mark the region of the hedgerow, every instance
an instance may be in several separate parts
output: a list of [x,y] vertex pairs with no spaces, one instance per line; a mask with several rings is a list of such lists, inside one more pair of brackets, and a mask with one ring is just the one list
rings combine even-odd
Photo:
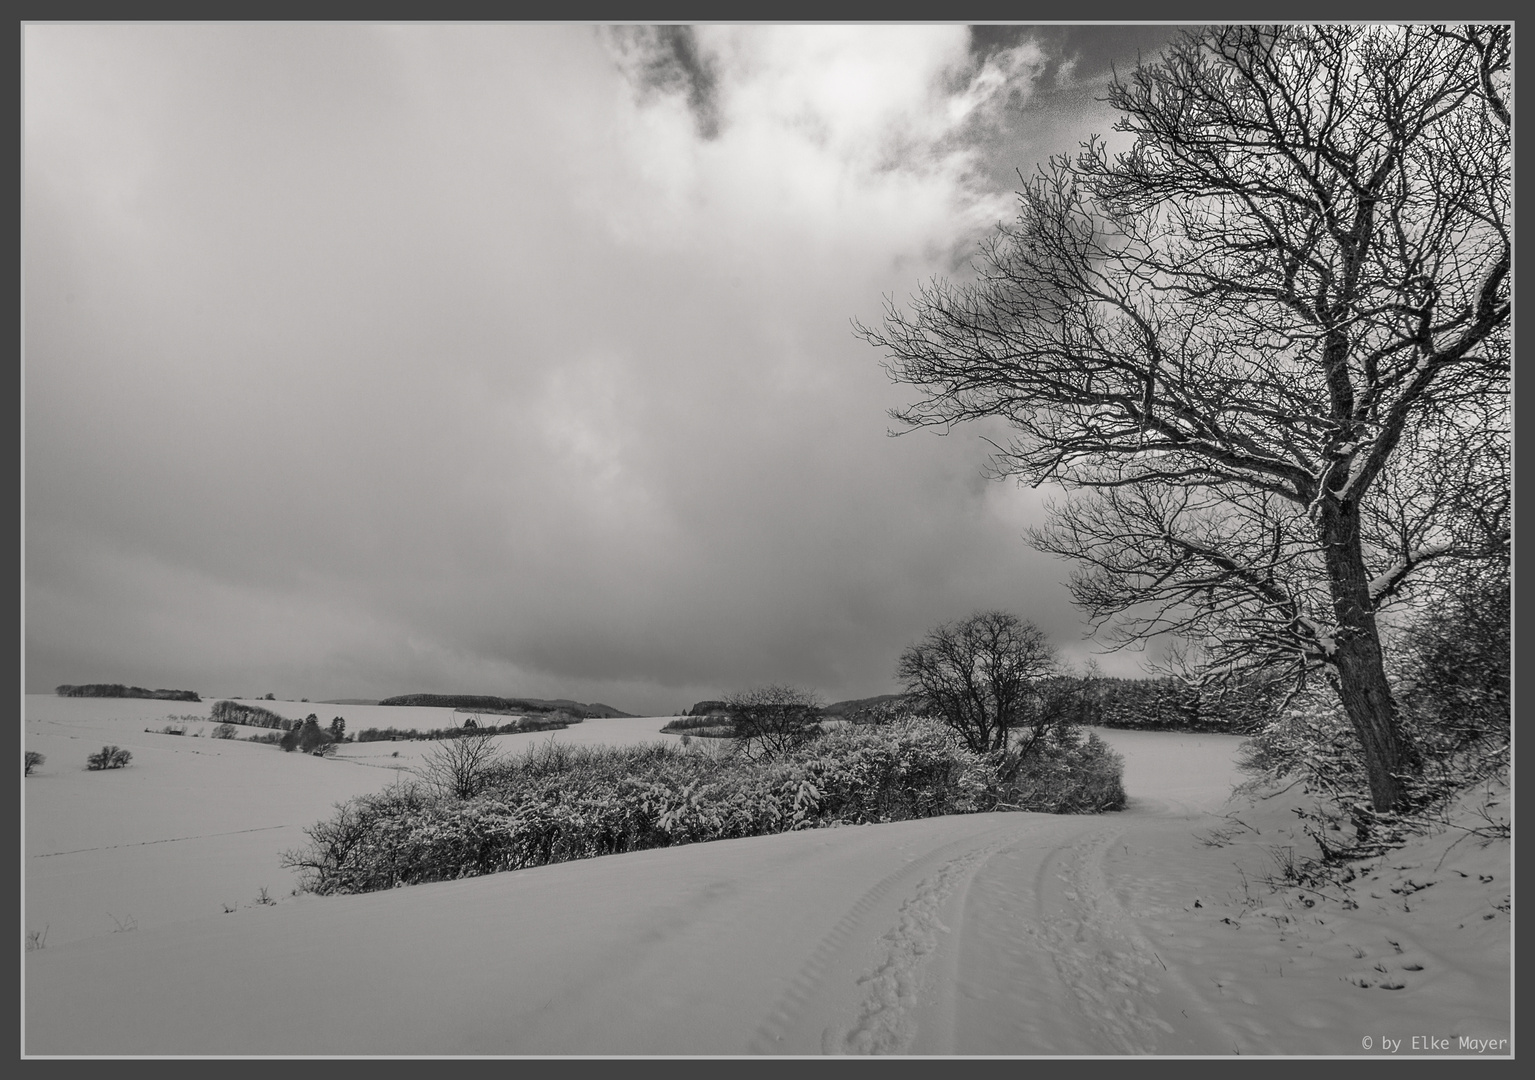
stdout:
[[[483,793],[464,799],[446,797],[421,785],[404,785],[338,805],[336,815],[306,830],[309,846],[283,854],[283,865],[300,870],[303,887],[318,893],[356,893],[652,848],[837,825],[885,822],[948,814],[1019,808],[1069,812],[1122,807],[1117,758],[1094,738],[1049,747],[1058,764],[1026,764],[1004,780],[999,760],[975,755],[941,724],[925,719],[909,719],[877,727],[851,726],[834,730],[776,761],[755,763],[740,755],[720,759],[666,743],[617,748],[546,744],[500,764]],[[1103,795],[1107,786],[1118,792],[1118,801]]]

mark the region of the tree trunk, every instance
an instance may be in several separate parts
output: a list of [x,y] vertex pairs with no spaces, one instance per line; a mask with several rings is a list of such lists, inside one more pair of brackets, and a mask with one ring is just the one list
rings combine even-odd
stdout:
[[1414,747],[1399,726],[1396,704],[1390,690],[1359,536],[1357,505],[1333,503],[1334,511],[1324,511],[1321,530],[1336,624],[1332,662],[1336,672],[1341,703],[1359,739],[1362,748],[1374,810],[1386,813],[1399,808],[1406,794],[1400,777],[1417,771],[1419,761]]

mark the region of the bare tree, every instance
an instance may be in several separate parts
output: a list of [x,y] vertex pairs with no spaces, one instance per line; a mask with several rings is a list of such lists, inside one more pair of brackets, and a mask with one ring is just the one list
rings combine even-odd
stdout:
[[[897,672],[908,694],[959,733],[971,750],[981,753],[1010,750],[1020,762],[1046,733],[1055,716],[1042,705],[1043,682],[1057,671],[1055,651],[1039,628],[1003,611],[982,611],[956,622],[941,624],[900,655]],[[1022,741],[1013,739],[1021,731]]]
[[480,732],[439,740],[434,748],[426,754],[416,772],[429,789],[441,796],[463,799],[471,798],[485,789],[495,774],[500,757],[496,749],[494,733]]
[[822,714],[820,701],[814,693],[797,687],[773,685],[727,695],[723,704],[730,716],[734,737],[747,756],[765,758],[780,757],[817,735]]
[[1007,420],[1014,434],[992,460],[996,473],[1065,489],[1052,525],[1032,537],[1041,548],[1081,560],[1072,590],[1093,617],[1132,641],[1168,631],[1190,642],[1205,671],[1262,666],[1326,672],[1357,734],[1376,810],[1398,808],[1419,757],[1403,733],[1386,673],[1377,616],[1451,560],[1497,557],[1508,545],[1508,397],[1511,297],[1510,26],[1298,25],[1200,28],[1108,91],[1134,147],[1114,156],[1095,138],[1076,157],[1056,159],[1020,192],[1020,216],[983,247],[974,282],[925,287],[906,316],[890,301],[881,332],[857,324],[863,338],[887,351],[891,378],[923,389],[925,399],[892,415],[908,427],[947,426],[988,416]]

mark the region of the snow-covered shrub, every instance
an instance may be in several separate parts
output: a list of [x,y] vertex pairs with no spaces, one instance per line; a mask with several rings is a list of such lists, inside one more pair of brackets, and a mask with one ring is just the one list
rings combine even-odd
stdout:
[[333,818],[308,830],[309,847],[284,855],[284,865],[303,870],[305,887],[317,892],[360,892],[665,846],[843,824],[869,823],[998,809],[1001,796],[1027,804],[1024,808],[1079,812],[1123,805],[1117,757],[1093,737],[1053,746],[1048,761],[1004,784],[994,762],[967,749],[954,732],[935,720],[908,717],[884,725],[840,727],[770,762],[696,754],[670,743],[614,748],[549,743],[498,763],[488,787],[470,799],[454,798],[449,790],[402,789],[341,804]]
[[238,730],[235,725],[228,723],[222,723],[215,726],[211,731],[211,737],[217,739],[232,739],[237,736]]
[[1017,764],[1015,772],[999,769],[1009,779],[998,795],[999,803],[1015,809],[1052,813],[1095,813],[1120,810],[1126,806],[1126,795],[1122,784],[1123,761],[1121,756],[1092,732],[1084,736],[1074,727],[1057,731],[1047,743],[1039,744]]
[[115,746],[104,746],[101,752],[87,756],[87,769],[93,771],[122,768],[131,762],[131,752]]

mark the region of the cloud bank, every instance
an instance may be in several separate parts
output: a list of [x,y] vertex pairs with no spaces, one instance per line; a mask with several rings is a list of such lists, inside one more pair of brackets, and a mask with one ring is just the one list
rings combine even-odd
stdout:
[[849,328],[934,275],[962,277],[978,240],[1013,212],[1012,188],[997,177],[1094,119],[1061,97],[1084,72],[1044,34],[987,42],[960,26],[609,28],[572,26],[28,25],[24,29],[25,602],[27,688],[111,680],[228,693],[369,697],[420,691],[566,696],[667,713],[701,697],[772,681],[806,685],[830,699],[891,691],[897,653],[937,621],[1003,606],[1039,623],[1072,658],[1090,654],[1063,585],[1070,567],[1030,550],[1020,535],[1040,515],[1042,494],[982,480],[983,430],[887,437],[887,410],[907,400]]

